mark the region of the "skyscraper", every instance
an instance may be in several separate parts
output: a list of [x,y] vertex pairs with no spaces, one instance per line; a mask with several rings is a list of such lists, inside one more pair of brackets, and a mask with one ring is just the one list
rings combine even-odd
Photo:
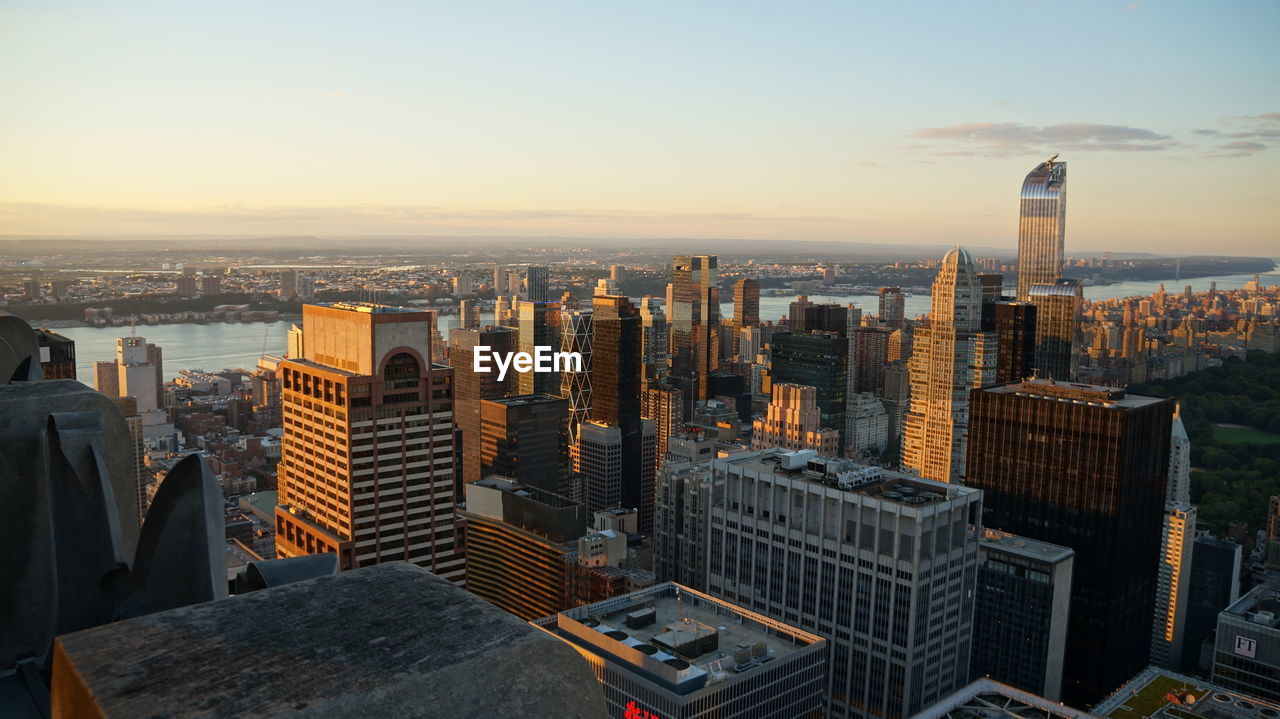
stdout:
[[482,476],[497,475],[517,481],[523,485],[564,496],[571,490],[571,471],[568,447],[568,401],[562,397],[543,395],[521,395],[512,397],[480,400],[480,471]]
[[980,560],[975,598],[974,640],[972,676],[990,678],[1056,701],[1060,698],[1063,664],[1067,636],[1074,557],[1074,552],[1069,548],[987,528],[980,544]]
[[886,328],[876,327],[856,327],[851,330],[851,341],[852,345],[851,362],[853,373],[851,393],[873,392],[880,395],[884,389],[884,373],[887,362],[888,344],[891,331]]
[[969,424],[969,391],[992,383],[995,369],[996,342],[993,333],[981,332],[982,292],[974,263],[968,251],[958,247],[945,254],[932,293],[932,308],[927,326],[916,329],[910,366],[910,408],[906,416],[903,441],[902,464],[922,477],[948,482],[959,481],[964,475]]
[[734,284],[734,319],[738,327],[754,327],[760,325],[759,306],[760,285],[757,281],[748,277],[744,277],[737,280]]
[[699,590],[705,590],[710,507],[719,499],[717,492],[724,482],[713,482],[710,462],[716,457],[715,441],[709,437],[693,435],[679,435],[670,440],[668,454],[658,473],[654,536],[654,569],[658,581],[675,581]]
[[466,509],[457,514],[466,521],[468,545],[466,560],[468,590],[526,620],[569,607],[567,573],[570,563],[565,544],[584,534],[587,514],[584,506],[544,489],[497,476],[487,476],[482,480],[466,485]]
[[970,442],[965,483],[985,492],[983,525],[1037,540],[1072,547],[1076,554],[1062,700],[1077,707],[1096,702],[1147,665],[1150,646],[1150,607],[1154,606],[1162,520],[1168,469],[1173,400],[1128,395],[1121,389],[1037,380],[973,390],[970,407]]
[[968,683],[973,619],[972,595],[978,562],[982,493],[973,489],[918,479],[843,460],[824,458],[811,451],[771,450],[731,454],[712,463],[716,480],[723,481],[723,497],[712,506],[707,584],[709,593],[822,636],[832,644],[827,689],[829,717],[908,717]]
[[1057,162],[1052,158],[1036,166],[1025,178],[1021,193],[1019,220],[1018,264],[1016,298],[1022,301],[1030,301],[1030,286],[1037,284],[1052,284],[1061,277],[1064,257],[1066,193],[1066,162]]
[[1073,378],[1077,364],[1076,350],[1080,311],[1083,300],[1083,282],[1077,279],[1059,279],[1051,284],[1033,284],[1028,290],[1029,301],[1036,306],[1035,321],[1035,348],[1033,368],[1038,377],[1068,380]]
[[719,366],[720,349],[719,280],[717,257],[713,255],[676,256],[672,263],[672,279],[671,299],[667,307],[667,318],[671,328],[671,374],[683,380],[693,401],[702,401],[708,399],[705,377]]
[[480,450],[481,400],[500,398],[518,393],[518,374],[509,371],[500,381],[498,371],[476,372],[473,368],[474,351],[477,346],[488,346],[493,353],[504,354],[516,351],[518,333],[512,329],[500,327],[485,327],[477,329],[454,329],[450,334],[449,362],[453,369],[454,418],[459,439],[458,446],[461,468],[460,477],[463,484],[483,479]]
[[902,292],[900,287],[880,287],[879,292],[879,317],[883,325],[893,330],[904,328],[905,320],[905,296]]
[[997,345],[996,364],[994,383],[1016,382],[1033,376],[1036,333],[1036,306],[1028,302],[1002,299],[983,303],[983,330],[994,333]]
[[[561,302],[533,301],[521,301],[518,308],[519,318],[519,351],[534,355],[537,347],[545,347],[554,352],[561,344],[560,322],[561,322]],[[518,386],[520,394],[558,394],[562,388],[559,372],[542,372],[526,371],[518,374]]]
[[817,390],[817,403],[822,415],[822,426],[838,430],[843,427],[849,379],[848,366],[848,341],[845,336],[831,332],[781,332],[773,334],[769,373],[771,384],[788,383],[812,386]]
[[1191,564],[1197,509],[1190,504],[1190,443],[1178,411],[1175,407],[1172,429],[1168,478],[1161,549],[1158,570],[1156,599],[1150,661],[1154,665],[1176,671],[1180,669],[1185,628]]
[[849,458],[879,453],[887,447],[889,442],[890,421],[887,409],[882,401],[872,392],[853,393],[846,400],[845,453]]
[[110,398],[121,397],[117,365],[115,361],[104,360],[94,362],[94,386],[97,391]]
[[660,468],[665,460],[670,439],[675,436],[683,422],[685,414],[683,405],[684,396],[678,389],[662,383],[648,383],[643,390],[641,414],[644,419],[653,422],[655,427],[655,467]]
[[593,310],[562,309],[560,319],[560,352],[578,352],[582,358],[580,370],[567,369],[560,372],[560,389],[558,394],[567,399],[569,416],[568,435],[571,443],[576,436],[577,426],[591,417],[592,397],[591,377],[593,352]]
[[1183,642],[1182,669],[1194,673],[1197,669],[1208,671],[1212,664],[1212,646],[1219,613],[1240,599],[1240,571],[1242,546],[1232,541],[1218,539],[1211,536],[1201,536],[1194,539],[1188,589],[1187,609]]
[[644,376],[648,379],[663,379],[667,376],[669,368],[669,351],[670,329],[666,313],[659,298],[646,295],[641,300],[639,309],[643,331],[641,352]]
[[[591,419],[596,423],[618,428],[620,433],[621,489],[620,499],[623,506],[638,509],[641,533],[649,533],[652,527],[654,494],[654,455],[655,428],[650,422],[647,434],[641,414],[641,355],[642,329],[639,311],[626,297],[597,295],[593,299],[593,358],[591,374],[592,400]],[[646,440],[649,445],[647,454],[645,450]],[[591,506],[593,511],[602,507]]]
[[549,269],[545,266],[530,265],[525,268],[524,279],[525,291],[524,300],[531,302],[549,302],[551,299],[549,285]]
[[821,414],[817,406],[817,390],[811,386],[786,383],[773,383],[772,399],[768,406],[766,416],[755,420],[752,441],[752,449],[762,449],[777,447],[791,450],[812,449],[826,456],[837,456],[841,436],[838,430],[832,428],[824,429],[821,424]]
[[284,425],[279,466],[279,503],[275,511],[277,556],[286,557],[333,551],[344,570],[398,559],[410,561],[454,582],[463,581],[464,561],[456,545],[453,511],[455,506],[452,368],[430,363],[434,313],[360,303],[303,306],[304,357],[286,359],[281,365]]

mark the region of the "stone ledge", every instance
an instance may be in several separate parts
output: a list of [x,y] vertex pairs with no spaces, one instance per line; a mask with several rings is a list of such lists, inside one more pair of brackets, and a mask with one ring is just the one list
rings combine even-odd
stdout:
[[587,662],[571,647],[421,568],[397,562],[292,584],[80,631],[57,638],[52,685],[52,717],[347,717],[605,717],[607,712],[601,688]]

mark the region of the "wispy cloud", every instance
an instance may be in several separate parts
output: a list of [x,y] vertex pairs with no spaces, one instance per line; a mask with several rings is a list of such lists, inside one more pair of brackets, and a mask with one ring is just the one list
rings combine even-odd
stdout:
[[1137,152],[1159,151],[1178,146],[1170,136],[1151,130],[1120,125],[1088,123],[1065,123],[1041,127],[1012,122],[974,122],[942,127],[923,128],[915,131],[912,136],[930,143],[925,148],[937,154],[1007,156],[1049,151],[1108,151]]
[[1192,130],[1194,134],[1213,138],[1232,139],[1233,141],[1217,146],[1205,153],[1204,157],[1219,158],[1240,157],[1252,155],[1269,149],[1269,145],[1257,140],[1280,140],[1280,113],[1264,113],[1259,115],[1230,118],[1223,120],[1224,124],[1238,127],[1243,123],[1248,128],[1223,131],[1211,129]]

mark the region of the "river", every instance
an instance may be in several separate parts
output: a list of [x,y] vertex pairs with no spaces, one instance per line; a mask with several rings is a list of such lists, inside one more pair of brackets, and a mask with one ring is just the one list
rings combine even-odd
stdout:
[[[171,324],[139,327],[138,334],[162,348],[166,379],[170,379],[183,369],[253,368],[265,348],[266,354],[281,355],[285,351],[290,320],[270,323]],[[93,385],[93,362],[101,360],[114,360],[116,338],[127,334],[127,329],[115,327],[76,327],[56,330],[76,342],[78,377],[87,384]],[[1093,300],[1153,294],[1159,287],[1161,281],[1132,281],[1084,288],[1086,298]],[[1169,293],[1181,292],[1188,283],[1195,292],[1207,291],[1213,281],[1220,290],[1240,288],[1254,277],[1250,274],[1163,281]],[[867,313],[878,312],[878,296],[874,294],[833,296],[810,294],[810,302],[853,303]],[[786,315],[794,296],[761,296],[760,313],[762,319],[775,321]],[[930,296],[923,294],[907,296],[904,309],[909,318],[929,312]],[[441,331],[446,335],[458,321],[456,315],[441,317]],[[1280,284],[1280,273],[1262,274],[1263,285]],[[722,312],[725,317],[732,316],[732,303],[724,303]],[[481,322],[492,322],[492,313],[482,314]]]

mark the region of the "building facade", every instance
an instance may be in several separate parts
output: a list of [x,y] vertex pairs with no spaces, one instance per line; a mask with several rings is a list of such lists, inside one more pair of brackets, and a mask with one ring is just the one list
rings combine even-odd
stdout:
[[958,482],[964,477],[969,431],[969,390],[992,384],[995,372],[996,342],[993,333],[981,331],[982,291],[972,257],[966,250],[958,247],[944,255],[941,268],[933,286],[932,307],[927,326],[916,329],[909,367],[910,396],[903,434],[902,464],[922,477],[947,482]]
[[975,598],[974,642],[972,671],[973,677],[987,677],[1055,701],[1059,701],[1068,626],[1074,553],[1070,548],[1034,540],[987,528],[980,542],[980,560]]
[[1156,578],[1168,468],[1173,400],[1128,395],[1121,389],[1037,380],[974,390],[970,407],[971,431],[966,484],[985,492],[983,525],[1033,539],[1070,547],[1076,554],[1062,697],[1065,702],[1080,707],[1095,703],[1147,665],[1150,646],[1150,612],[1156,597]]
[[1051,159],[1038,165],[1026,176],[1021,192],[1019,222],[1018,266],[1016,298],[1021,301],[1029,301],[1031,286],[1037,284],[1051,284],[1061,277],[1064,258],[1066,194],[1066,163]]
[[288,557],[325,552],[336,553],[343,570],[396,560],[410,561],[454,582],[463,582],[464,560],[455,536],[454,442],[452,368],[430,362],[434,313],[360,303],[303,306],[304,355],[281,362],[283,431],[278,476],[278,505],[275,511],[277,557]]
[[712,462],[715,479],[723,482],[723,498],[712,506],[707,578],[708,593],[822,636],[831,643],[831,667],[826,684],[829,716],[904,719],[968,683],[982,497],[977,490],[909,477],[845,460],[823,458],[811,451],[790,452],[775,450],[736,453]]

